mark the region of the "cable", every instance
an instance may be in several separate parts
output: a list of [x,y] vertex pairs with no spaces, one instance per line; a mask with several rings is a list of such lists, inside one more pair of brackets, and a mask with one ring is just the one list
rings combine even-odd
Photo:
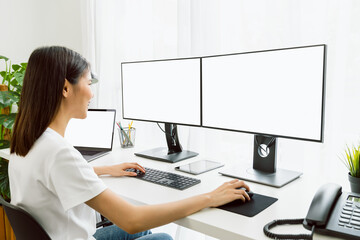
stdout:
[[263,229],[265,235],[270,238],[275,239],[307,239],[312,240],[313,238],[313,234],[315,229],[315,225],[312,226],[311,234],[277,234],[270,231],[270,229],[278,225],[293,224],[291,225],[298,224],[302,224],[304,220],[305,219],[282,219],[278,220],[274,220],[271,222],[265,225]]
[[175,136],[177,128],[177,125],[174,124],[174,126],[173,130],[174,130],[172,134],[168,133],[162,129],[158,122],[157,123],[157,124],[161,131],[165,133],[166,135],[170,136],[173,140],[174,142],[175,140]]

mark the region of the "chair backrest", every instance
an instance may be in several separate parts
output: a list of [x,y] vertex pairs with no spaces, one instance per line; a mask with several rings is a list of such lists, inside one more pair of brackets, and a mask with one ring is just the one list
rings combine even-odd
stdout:
[[0,194],[0,203],[4,209],[15,234],[16,240],[30,239],[47,240],[51,239],[43,228],[29,213],[22,209],[7,202],[3,199]]

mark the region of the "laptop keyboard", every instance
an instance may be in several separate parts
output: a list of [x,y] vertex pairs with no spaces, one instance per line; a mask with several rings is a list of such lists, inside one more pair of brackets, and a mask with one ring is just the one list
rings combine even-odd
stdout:
[[195,185],[201,182],[199,179],[193,178],[188,177],[177,174],[172,173],[158,170],[145,167],[146,174],[138,170],[132,169],[128,169],[125,171],[131,172],[135,172],[138,174],[136,178],[146,181],[161,185],[172,188],[180,190],[183,190]]
[[82,150],[80,151],[82,155],[87,155],[91,156],[99,153],[103,151],[92,151]]

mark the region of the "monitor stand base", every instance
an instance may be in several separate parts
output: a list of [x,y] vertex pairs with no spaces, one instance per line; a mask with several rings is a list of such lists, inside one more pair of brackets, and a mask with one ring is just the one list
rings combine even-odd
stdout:
[[270,186],[279,188],[295,180],[300,177],[303,173],[289,170],[281,169],[277,168],[275,173],[269,173],[253,169],[254,168],[250,168],[232,167],[234,168],[224,170],[218,173],[223,175],[244,180],[262,184]]
[[168,148],[167,148],[159,147],[161,148],[157,148],[137,153],[134,154],[137,156],[165,162],[173,163],[187,159],[198,155],[198,153],[190,151],[183,150],[180,152],[169,154],[168,153]]

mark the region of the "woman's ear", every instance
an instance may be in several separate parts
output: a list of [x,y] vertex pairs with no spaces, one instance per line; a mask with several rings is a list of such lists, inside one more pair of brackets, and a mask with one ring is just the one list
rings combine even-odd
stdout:
[[70,84],[68,80],[66,79],[65,78],[65,83],[63,89],[63,97],[67,98],[69,95],[70,88]]

